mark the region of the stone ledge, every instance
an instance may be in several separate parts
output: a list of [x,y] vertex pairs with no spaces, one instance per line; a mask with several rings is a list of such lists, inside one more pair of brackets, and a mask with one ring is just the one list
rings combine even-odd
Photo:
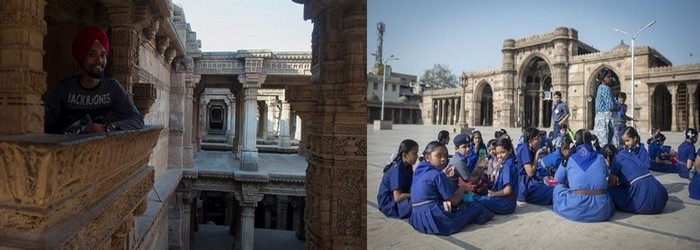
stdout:
[[3,156],[0,166],[0,183],[6,183],[0,187],[0,235],[32,235],[45,231],[53,225],[87,210],[123,183],[133,174],[145,168],[162,127],[150,127],[139,130],[126,131],[104,134],[76,135],[33,134],[23,135],[0,136],[0,152]]

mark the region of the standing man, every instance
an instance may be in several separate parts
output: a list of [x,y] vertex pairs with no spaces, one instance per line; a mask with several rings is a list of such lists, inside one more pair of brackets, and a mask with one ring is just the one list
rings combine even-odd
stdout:
[[[120,130],[129,130],[143,128],[144,124],[143,118],[136,108],[131,98],[118,81],[114,78],[106,77],[104,72],[110,47],[108,38],[104,30],[98,27],[86,27],[77,34],[72,45],[72,54],[78,64],[82,74],[50,85],[43,96],[45,107],[45,133],[64,133],[68,134],[81,133],[93,133],[110,132]],[[81,129],[73,129],[75,124],[80,124]]]
[[554,104],[552,108],[552,119],[553,125],[552,127],[553,137],[556,138],[558,137],[560,132],[559,128],[567,122],[569,117],[570,117],[570,113],[567,105],[561,99],[561,91],[556,91],[553,96],[553,102]]
[[600,83],[597,89],[595,104],[595,117],[594,132],[599,140],[599,146],[612,143],[614,135],[614,126],[613,109],[615,102],[613,93],[610,87],[613,81],[612,71],[606,68],[603,68],[598,75],[598,79]]

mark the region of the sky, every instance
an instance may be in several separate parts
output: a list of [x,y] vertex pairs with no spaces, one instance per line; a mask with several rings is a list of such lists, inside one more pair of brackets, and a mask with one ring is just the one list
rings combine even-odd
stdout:
[[202,51],[235,51],[241,49],[269,49],[275,51],[311,51],[311,34],[313,26],[310,20],[303,20],[303,5],[295,3],[291,0],[174,0],[174,3],[183,7],[186,20],[202,43]]
[[601,51],[609,51],[623,40],[629,45],[629,37],[614,31],[614,27],[632,35],[654,20],[655,24],[636,35],[635,46],[652,46],[675,65],[700,63],[700,1],[691,0],[637,1],[624,0],[614,1],[593,0],[589,1],[571,1],[543,0],[531,1],[509,0],[490,1],[458,0],[430,1],[424,0],[369,0],[367,9],[368,41],[367,46],[368,72],[376,60],[371,54],[377,51],[377,23],[381,21],[386,24],[384,36],[383,54],[385,59],[392,54],[400,59],[389,61],[393,71],[421,76],[424,71],[437,63],[446,64],[457,77],[463,72],[501,67],[503,55],[501,51],[505,39],[519,39],[555,31],[556,27],[570,27],[577,30],[579,40]]

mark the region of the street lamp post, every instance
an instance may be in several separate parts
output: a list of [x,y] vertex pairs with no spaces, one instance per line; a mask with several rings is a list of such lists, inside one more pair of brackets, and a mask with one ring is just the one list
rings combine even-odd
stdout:
[[399,58],[395,58],[393,54],[383,61],[382,68],[383,73],[382,90],[381,110],[381,121],[384,121],[384,108],[385,99],[386,79],[386,65],[388,61],[393,60],[399,60]]
[[633,118],[632,123],[632,127],[635,127],[634,115],[635,109],[634,111],[635,99],[635,40],[637,35],[644,30],[649,27],[655,24],[656,20],[653,20],[644,27],[637,32],[632,35],[616,28],[613,30],[628,36],[631,41],[631,108],[632,112],[630,117]]

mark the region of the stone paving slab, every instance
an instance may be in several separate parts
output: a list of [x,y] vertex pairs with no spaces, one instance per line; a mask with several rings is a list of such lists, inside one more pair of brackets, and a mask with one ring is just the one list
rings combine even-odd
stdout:
[[[700,201],[688,199],[687,180],[681,179],[675,174],[652,173],[669,190],[669,200],[663,213],[658,215],[636,215],[617,211],[612,221],[597,223],[582,223],[566,220],[553,213],[550,207],[527,204],[517,207],[515,213],[510,215],[497,215],[492,221],[482,226],[474,224],[466,226],[460,233],[445,237],[421,234],[414,230],[407,221],[387,218],[377,210],[376,197],[383,167],[392,153],[396,153],[400,141],[408,138],[417,140],[421,151],[429,141],[435,140],[438,132],[443,129],[449,130],[452,139],[454,126],[418,125],[395,125],[393,130],[374,130],[369,124],[367,130],[368,143],[367,210],[367,245],[369,249],[547,249],[700,249]],[[667,137],[667,144],[675,149],[684,139],[683,134],[664,132]],[[476,127],[481,131],[486,141],[493,137],[494,128],[486,127]],[[506,129],[511,136],[517,139],[520,135],[519,128]],[[642,140],[647,139],[646,131],[642,131]],[[450,152],[454,152],[454,145],[448,145]]]

